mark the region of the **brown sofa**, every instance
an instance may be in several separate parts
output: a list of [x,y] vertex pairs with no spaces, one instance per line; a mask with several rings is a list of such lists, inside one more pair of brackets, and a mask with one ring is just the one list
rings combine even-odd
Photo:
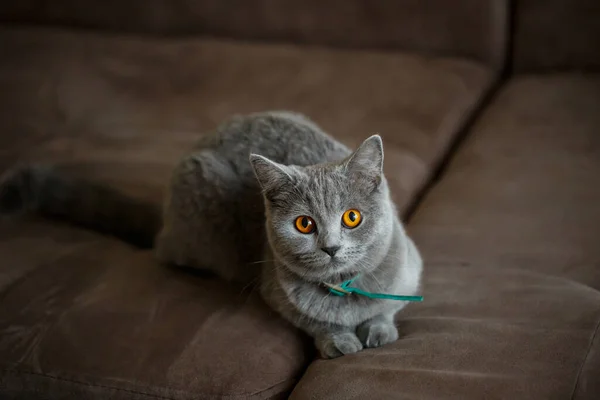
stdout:
[[277,108],[304,112],[351,147],[373,132],[382,133],[386,148],[386,170],[396,201],[425,260],[424,303],[412,305],[396,317],[401,339],[391,345],[328,361],[317,359],[310,341],[264,306],[256,293],[243,292],[197,273],[158,266],[150,253],[93,232],[34,217],[0,220],[0,399],[217,399],[275,398],[310,399],[600,399],[600,91],[600,3],[596,0],[374,0],[269,1],[265,0],[130,0],[95,2],[85,0],[13,0],[0,5],[0,172],[19,162],[53,162],[70,171],[159,203],[172,164],[195,140],[229,115]]

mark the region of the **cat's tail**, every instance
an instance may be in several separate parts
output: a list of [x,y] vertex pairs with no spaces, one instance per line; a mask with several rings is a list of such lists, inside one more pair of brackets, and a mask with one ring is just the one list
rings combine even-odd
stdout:
[[62,220],[89,229],[113,236],[142,248],[151,248],[161,223],[161,214],[159,206],[134,199],[106,186],[84,180],[66,176],[50,166],[28,165],[10,170],[0,178],[0,216],[16,215],[28,212],[36,213],[49,218]]

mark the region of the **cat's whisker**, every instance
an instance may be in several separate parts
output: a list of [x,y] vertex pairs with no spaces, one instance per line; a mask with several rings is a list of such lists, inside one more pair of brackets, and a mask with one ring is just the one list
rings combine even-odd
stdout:
[[247,263],[249,264],[247,265],[265,264],[263,263],[274,262],[277,260],[272,259],[268,259],[266,260],[261,260]]
[[[258,283],[259,283],[260,279],[260,275],[256,275],[258,276],[250,280],[247,284],[242,287],[241,292],[242,293],[244,293],[248,288],[253,286]],[[256,287],[252,289],[253,290],[255,290]]]
[[377,287],[378,286],[378,291],[385,291],[385,289],[384,287],[376,276],[373,272],[369,272],[369,276],[375,281]]
[[373,272],[372,273],[373,265],[370,263],[365,262],[367,261],[360,260],[359,262],[362,268],[363,267],[367,273],[368,276],[371,277],[378,288],[379,291],[384,291],[385,289],[381,282],[379,280]]

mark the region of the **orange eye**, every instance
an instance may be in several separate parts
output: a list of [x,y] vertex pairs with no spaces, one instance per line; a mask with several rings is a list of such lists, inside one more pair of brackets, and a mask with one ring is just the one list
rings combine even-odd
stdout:
[[342,221],[343,223],[346,227],[351,229],[356,227],[360,224],[361,220],[361,215],[359,211],[355,209],[349,209],[344,213],[342,217]]
[[308,234],[312,233],[315,229],[316,225],[314,221],[311,217],[305,216],[300,216],[296,218],[295,222],[295,226],[298,231],[304,234]]

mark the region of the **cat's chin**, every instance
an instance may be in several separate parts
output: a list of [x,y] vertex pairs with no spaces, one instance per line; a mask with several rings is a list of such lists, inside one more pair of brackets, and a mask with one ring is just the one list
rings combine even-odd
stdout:
[[358,270],[352,269],[348,269],[343,267],[343,265],[331,263],[323,268],[322,272],[311,276],[303,275],[303,278],[307,277],[309,281],[322,283],[325,282],[333,284],[337,284],[342,283],[355,277],[360,274]]
[[359,273],[358,271],[350,270],[346,271],[343,271],[334,273],[321,281],[333,284],[340,284],[351,279],[355,278]]
[[324,282],[333,283],[340,283],[346,280],[350,279],[359,273],[347,263],[336,259],[332,259],[320,268],[320,280]]
[[319,283],[325,282],[335,284],[344,282],[357,276],[360,272],[353,268],[348,268],[345,262],[334,259],[319,265],[312,265],[310,269],[308,269],[288,264],[285,264],[288,270],[294,274],[297,278],[308,282]]

